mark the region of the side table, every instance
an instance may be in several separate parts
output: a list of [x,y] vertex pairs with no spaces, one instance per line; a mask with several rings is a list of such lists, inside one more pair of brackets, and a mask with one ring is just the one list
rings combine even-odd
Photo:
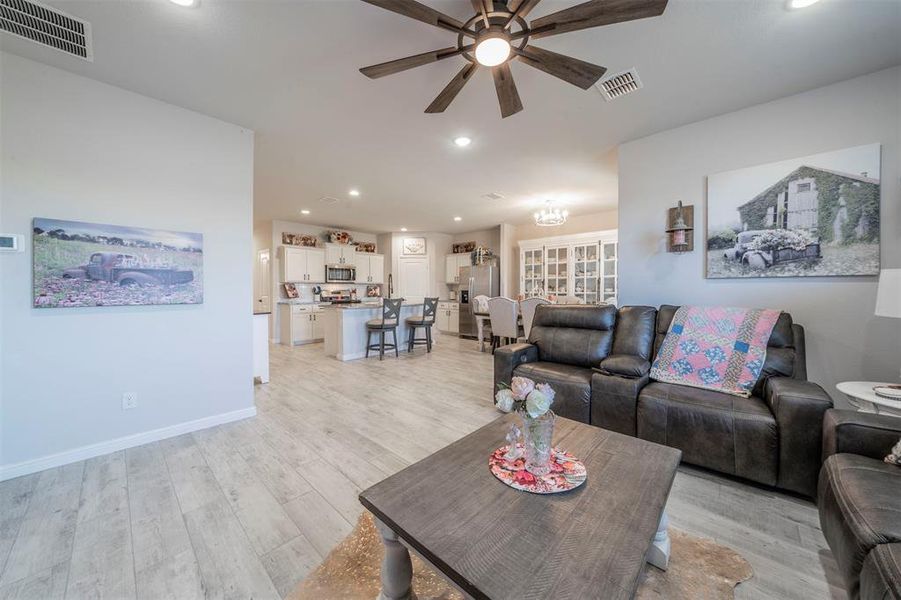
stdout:
[[880,414],[885,414],[901,418],[901,401],[889,399],[878,395],[873,391],[873,387],[887,384],[879,382],[851,381],[837,384],[837,389],[845,394],[850,404],[861,412]]

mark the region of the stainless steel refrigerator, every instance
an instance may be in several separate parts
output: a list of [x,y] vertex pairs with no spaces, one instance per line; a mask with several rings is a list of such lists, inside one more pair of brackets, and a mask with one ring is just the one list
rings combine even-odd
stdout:
[[475,306],[472,300],[477,296],[484,295],[490,298],[499,296],[499,269],[497,265],[492,263],[461,268],[460,312],[459,321],[460,335],[466,337],[477,337],[477,325],[473,313]]

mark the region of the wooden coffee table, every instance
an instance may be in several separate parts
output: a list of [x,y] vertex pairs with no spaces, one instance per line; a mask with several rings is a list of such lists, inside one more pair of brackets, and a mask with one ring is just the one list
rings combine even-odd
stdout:
[[489,471],[488,458],[492,451],[503,444],[513,416],[508,414],[362,492],[359,500],[376,518],[386,549],[382,570],[382,600],[415,598],[411,586],[410,548],[470,597],[480,599],[552,598],[556,600],[632,598],[646,561],[665,569],[670,551],[664,509],[682,453],[677,450],[558,417],[554,443],[583,460],[589,473],[586,483],[573,491],[551,495],[537,495],[515,490],[495,478]]

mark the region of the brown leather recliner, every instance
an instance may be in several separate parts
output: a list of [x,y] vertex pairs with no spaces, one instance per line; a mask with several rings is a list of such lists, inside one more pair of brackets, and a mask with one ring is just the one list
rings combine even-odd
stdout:
[[521,376],[550,384],[556,393],[553,409],[560,416],[586,423],[590,422],[593,368],[608,356],[613,345],[614,329],[617,312],[613,306],[570,305],[555,307],[540,305],[536,310],[528,344],[513,344],[497,349],[495,353],[495,382],[509,385],[513,376]]
[[896,417],[862,413],[846,410],[831,410],[826,413],[823,425],[823,467],[819,476],[818,501],[821,528],[839,567],[851,599],[874,600],[901,599],[901,467],[884,463],[883,459],[901,437],[901,420]]
[[[760,377],[750,398],[649,380],[650,367],[678,307],[625,306],[617,310],[609,306],[563,306],[539,305],[529,343],[503,347],[495,353],[495,383],[508,383],[515,374],[550,383],[559,393],[553,409],[560,415],[683,450],[683,461],[814,497],[821,460],[823,414],[833,403],[822,387],[807,381],[803,327],[793,323],[790,314],[782,313],[769,340],[766,360]],[[560,385],[565,384],[561,404]],[[571,391],[578,397],[574,406]]]

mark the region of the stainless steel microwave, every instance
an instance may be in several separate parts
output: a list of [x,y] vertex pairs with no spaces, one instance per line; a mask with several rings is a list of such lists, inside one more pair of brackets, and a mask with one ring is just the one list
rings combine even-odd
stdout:
[[326,283],[351,283],[355,281],[356,273],[356,269],[354,265],[338,264],[326,265]]

